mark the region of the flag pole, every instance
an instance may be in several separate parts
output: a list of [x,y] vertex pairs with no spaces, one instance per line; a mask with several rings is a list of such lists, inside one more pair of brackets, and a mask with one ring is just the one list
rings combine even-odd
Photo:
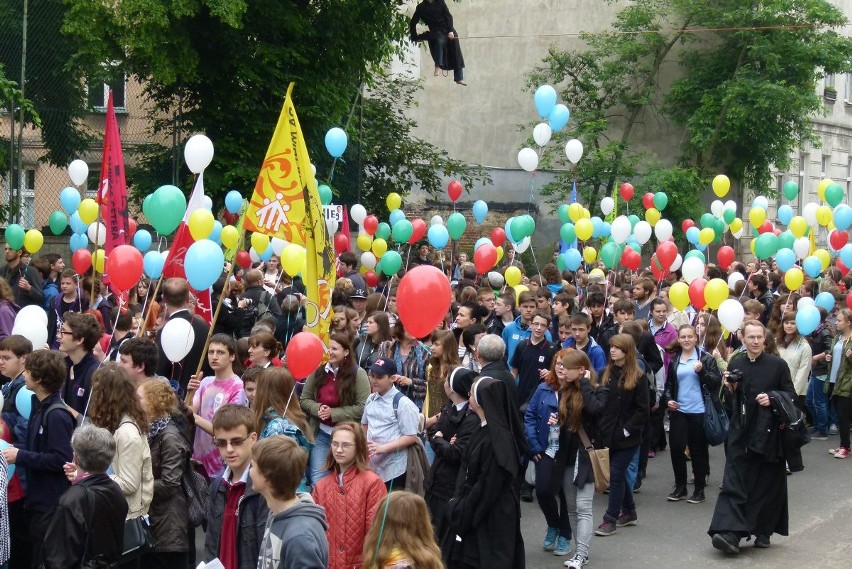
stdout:
[[140,328],[138,331],[138,336],[143,337],[147,330],[148,321],[153,310],[154,303],[162,282],[163,280],[162,272],[154,289],[153,294],[149,296],[147,310],[145,314],[143,314],[143,320]]

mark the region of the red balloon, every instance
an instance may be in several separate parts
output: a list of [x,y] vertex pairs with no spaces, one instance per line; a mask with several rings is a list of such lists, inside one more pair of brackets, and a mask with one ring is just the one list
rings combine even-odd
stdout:
[[685,219],[682,223],[681,227],[684,234],[690,228],[695,226],[695,222],[691,219]]
[[833,230],[829,236],[829,242],[831,246],[834,250],[839,250],[848,243],[849,236],[846,231]]
[[506,236],[504,229],[499,227],[495,227],[490,234],[490,239],[493,245],[496,247],[502,246],[505,242]]
[[633,198],[634,194],[634,187],[629,183],[623,183],[620,187],[619,191],[621,196],[625,201],[629,201]]
[[132,238],[136,232],[138,227],[136,221],[132,218],[128,220],[129,229],[128,230],[128,239],[132,239]]
[[485,274],[496,264],[498,255],[496,249],[492,244],[484,243],[474,253],[474,264],[478,273],[481,274]]
[[676,259],[678,252],[677,246],[673,242],[668,241],[660,243],[657,248],[656,256],[663,270],[668,271]]
[[249,253],[244,250],[239,250],[236,255],[236,261],[240,267],[244,269],[248,269],[251,265],[251,258]]
[[406,330],[415,338],[423,338],[439,327],[446,316],[450,306],[452,293],[447,277],[437,268],[433,266],[421,265],[410,270],[401,279],[397,289],[397,307],[399,316]]
[[232,214],[226,210],[223,211],[223,216],[227,224],[232,225],[239,219],[239,214]]
[[378,278],[375,272],[371,270],[372,271],[367,271],[364,275],[365,283],[370,287],[376,287],[378,284]]
[[699,310],[705,306],[706,302],[704,295],[704,290],[707,284],[706,278],[698,278],[689,285],[688,293],[693,307]]
[[837,259],[836,263],[836,267],[840,270],[843,276],[844,276],[849,272],[849,268],[843,263],[841,259]]
[[646,209],[650,209],[654,207],[654,194],[650,192],[643,195],[642,201],[643,205]]
[[72,254],[72,266],[77,274],[81,275],[88,271],[91,266],[92,260],[91,253],[86,249],[79,249]]
[[852,309],[852,294],[847,294],[846,299],[846,303],[848,308]]
[[338,255],[349,250],[350,241],[348,236],[342,233],[337,233],[334,237],[334,246],[336,251]]
[[452,180],[448,185],[447,190],[448,196],[452,202],[456,202],[460,198],[463,191],[463,187],[461,183],[456,180]]
[[777,236],[780,236],[782,232],[781,231],[779,228],[774,228],[773,230],[773,234]]
[[318,336],[310,332],[305,332],[296,333],[291,339],[286,348],[286,366],[295,379],[299,380],[307,377],[316,370],[322,361],[325,351],[324,345]]
[[368,215],[364,220],[362,225],[365,231],[368,235],[373,236],[377,230],[379,223],[378,219],[373,215]]
[[655,277],[658,281],[662,280],[666,276],[667,272],[663,269],[658,260],[656,254],[654,254],[651,259],[650,266],[651,270]]
[[420,218],[415,218],[411,221],[413,228],[412,235],[408,242],[410,244],[415,244],[425,236],[427,232],[427,227],[425,222]]
[[120,245],[112,250],[107,257],[105,263],[105,274],[109,276],[111,284],[115,285],[120,291],[125,291],[129,290],[137,284],[142,277],[143,269],[143,258],[141,252],[131,245]]
[[768,220],[765,220],[758,229],[758,233],[761,234],[768,233],[772,232],[774,228],[772,222]]
[[641,255],[635,251],[629,248],[625,248],[621,258],[621,263],[626,267],[632,271],[638,270],[641,264]]
[[717,258],[719,265],[721,269],[726,270],[731,264],[735,259],[735,252],[733,248],[729,246],[722,246],[717,253]]

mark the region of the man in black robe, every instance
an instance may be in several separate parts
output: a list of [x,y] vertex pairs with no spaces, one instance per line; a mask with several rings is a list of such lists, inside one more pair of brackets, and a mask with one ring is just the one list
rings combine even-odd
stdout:
[[[464,62],[459,44],[458,35],[454,29],[452,16],[444,0],[424,0],[418,4],[410,21],[410,41],[428,41],[431,55],[435,64],[435,77],[439,74],[440,69],[448,70],[452,69],[454,74],[454,80],[458,85],[466,86],[463,76],[464,68]],[[417,25],[421,20],[430,30],[421,34],[417,34]]]
[[770,407],[769,391],[787,391],[795,398],[795,391],[787,363],[782,358],[764,352],[766,330],[760,322],[752,320],[745,322],[743,333],[746,354],[733,360],[725,374],[725,402],[732,420],[727,441],[727,454],[722,489],[719,495],[708,533],[715,548],[729,554],[738,554],[741,539],[756,536],[754,548],[769,548],[771,534],[788,535],[788,503],[785,461],[769,454],[760,454],[748,447],[754,437],[755,419],[761,407]]

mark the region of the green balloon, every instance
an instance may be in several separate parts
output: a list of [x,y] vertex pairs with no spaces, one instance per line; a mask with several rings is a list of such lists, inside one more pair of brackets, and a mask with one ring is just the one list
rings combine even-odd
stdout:
[[164,185],[157,189],[153,194],[148,211],[144,211],[144,202],[143,210],[156,231],[161,235],[168,235],[175,231],[183,219],[187,206],[186,198],[180,189],[172,185]]
[[576,239],[576,235],[575,228],[573,224],[569,222],[563,224],[560,230],[560,236],[562,240],[567,243],[573,243]]
[[684,257],[684,261],[690,258],[695,257],[699,259],[704,264],[706,264],[706,259],[704,254],[700,250],[694,249],[687,252]]
[[402,265],[402,259],[398,252],[389,249],[382,257],[381,262],[381,270],[385,275],[390,276],[395,275],[400,269]]
[[734,209],[728,208],[723,212],[723,219],[726,224],[731,224],[736,217],[736,213]]
[[5,237],[6,241],[9,247],[14,250],[20,250],[23,246],[25,234],[23,227],[17,224],[11,224],[6,228]]
[[563,224],[570,222],[570,218],[568,213],[569,207],[566,203],[559,206],[557,211],[559,219]]
[[603,262],[606,268],[611,269],[619,262],[621,255],[621,249],[615,242],[610,242],[603,246],[600,252],[600,258]]
[[524,216],[526,219],[526,236],[529,237],[534,233],[535,229],[535,221],[533,217],[528,214]]
[[55,235],[59,235],[64,232],[68,225],[68,220],[66,216],[63,212],[59,211],[55,211],[51,213],[49,220],[49,225],[51,232]]
[[720,243],[724,234],[726,228],[725,223],[722,219],[715,219],[714,226],[714,231],[715,235],[713,243]]
[[765,233],[760,235],[759,235],[755,243],[755,248],[754,252],[758,259],[767,259],[775,254],[778,249],[778,237],[771,233]]
[[659,211],[663,211],[666,207],[668,203],[668,196],[663,192],[656,192],[653,197],[653,201],[655,208]]
[[633,214],[632,214],[628,216],[628,218],[631,224],[631,229],[635,229],[636,224],[640,221],[640,219],[637,215]]
[[704,213],[700,219],[700,224],[701,228],[714,228],[714,222],[716,218],[712,213]]
[[796,182],[791,180],[786,182],[783,187],[783,192],[785,196],[789,201],[795,199],[799,192],[799,188]]
[[407,243],[413,232],[413,225],[408,219],[402,219],[393,224],[392,233],[393,239],[398,243]]
[[825,199],[828,204],[832,207],[839,205],[843,199],[844,195],[843,188],[838,184],[835,183],[828,186],[825,191]]
[[318,186],[318,191],[321,202],[323,205],[327,205],[331,204],[333,197],[332,191],[330,187],[326,184],[322,184]]
[[381,222],[378,226],[375,237],[383,239],[387,241],[391,235],[392,231],[390,225],[385,222]]
[[778,237],[778,249],[792,249],[795,241],[795,236],[788,230],[781,233]]
[[[459,240],[466,228],[466,220],[463,214],[454,211],[447,220],[447,229],[452,240]],[[516,227],[519,218],[512,222],[513,236],[517,238]],[[517,240],[519,241],[523,238]]]

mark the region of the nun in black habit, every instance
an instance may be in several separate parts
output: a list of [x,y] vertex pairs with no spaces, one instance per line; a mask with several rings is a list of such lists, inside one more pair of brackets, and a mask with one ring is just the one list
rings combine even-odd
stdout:
[[520,527],[520,500],[514,485],[520,469],[520,458],[528,453],[528,446],[517,412],[512,405],[506,385],[502,381],[486,376],[474,384],[469,405],[480,419],[480,427],[471,437],[464,455],[454,497],[446,506],[445,528],[440,542],[447,566],[451,569],[462,569],[487,567],[491,569],[521,569],[525,568],[524,545]]

